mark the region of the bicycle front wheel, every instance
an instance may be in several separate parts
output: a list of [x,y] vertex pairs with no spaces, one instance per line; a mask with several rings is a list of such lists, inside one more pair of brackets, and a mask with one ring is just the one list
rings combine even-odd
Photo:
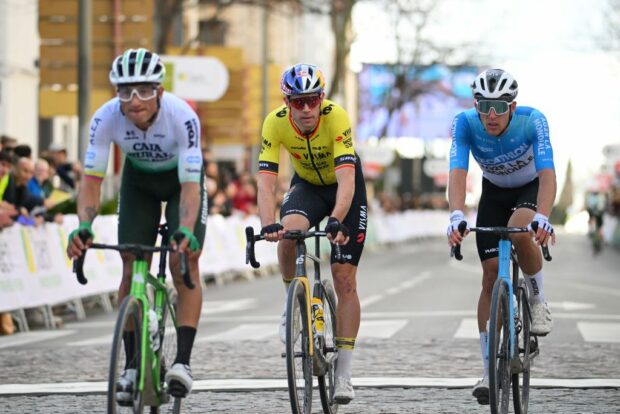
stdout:
[[497,280],[494,286],[492,296],[488,338],[489,348],[489,400],[492,414],[504,413],[508,413],[509,402],[510,398],[510,385],[511,377],[509,339],[510,331],[509,322],[509,302],[507,285],[503,280]]
[[[142,357],[141,352],[142,310],[141,304],[135,297],[127,296],[120,306],[114,333],[109,370],[107,400],[107,414],[128,413],[142,413],[144,406],[143,394],[138,385],[143,374],[140,370]],[[135,375],[128,375],[121,379],[122,372],[134,369]],[[128,386],[127,377],[133,377],[133,386]],[[125,339],[130,343],[125,345]]]
[[[175,359],[177,354],[177,336],[176,325],[177,293],[174,288],[168,288],[161,321],[159,335],[160,333],[160,347],[159,351],[160,365],[160,375],[161,403],[168,403],[170,398],[165,381],[165,377],[167,370],[171,365]],[[180,412],[173,409],[174,414]],[[180,398],[179,403],[180,406]]]
[[293,414],[311,414],[313,377],[312,372],[312,358],[310,354],[310,340],[308,325],[308,312],[306,294],[304,284],[294,278],[289,287],[287,306],[286,331],[286,356],[289,396]]
[[512,374],[513,400],[515,414],[527,414],[529,398],[530,372],[531,365],[530,354],[530,337],[531,317],[528,305],[528,300],[527,287],[524,280],[520,279],[518,285],[517,293],[516,293],[520,318],[519,323],[516,343],[518,347],[522,380],[520,385],[518,372]]
[[323,297],[323,315],[324,319],[323,342],[323,346],[322,353],[327,363],[327,372],[323,375],[318,377],[318,385],[323,411],[325,414],[333,414],[337,413],[338,405],[333,399],[335,384],[335,368],[337,356],[336,345],[336,295],[332,283],[328,280],[322,281]]

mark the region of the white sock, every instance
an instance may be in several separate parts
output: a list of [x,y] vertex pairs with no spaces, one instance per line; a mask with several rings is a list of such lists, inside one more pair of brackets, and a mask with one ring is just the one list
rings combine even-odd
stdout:
[[480,344],[483,363],[483,369],[484,369],[483,373],[486,378],[488,375],[489,370],[488,351],[488,333],[486,332],[480,332]]
[[351,364],[353,353],[353,349],[346,349],[338,348],[338,355],[336,367],[336,372],[335,374],[336,378],[340,377],[344,377],[350,380],[351,374]]
[[530,301],[532,303],[542,303],[546,305],[546,302],[543,289],[543,274],[542,269],[534,275],[528,275],[524,273],[524,277],[528,290]]

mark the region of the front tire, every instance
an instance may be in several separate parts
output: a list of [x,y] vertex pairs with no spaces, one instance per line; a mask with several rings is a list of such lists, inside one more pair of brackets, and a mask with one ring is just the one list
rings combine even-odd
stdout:
[[323,341],[324,345],[322,352],[328,363],[328,368],[326,374],[318,377],[318,385],[323,412],[327,414],[333,414],[337,413],[339,405],[333,400],[335,385],[335,369],[337,360],[336,341],[336,295],[332,283],[328,280],[322,281],[323,297],[323,312],[324,322]]
[[510,383],[511,377],[509,339],[510,332],[509,321],[510,315],[509,310],[508,291],[506,282],[502,280],[497,280],[494,286],[492,297],[489,330],[489,400],[492,414],[503,414],[508,413],[508,409],[510,398]]
[[517,294],[517,298],[519,313],[520,332],[516,334],[517,339],[516,344],[518,347],[522,370],[522,380],[520,385],[519,380],[519,373],[512,374],[513,400],[515,414],[527,414],[529,399],[530,373],[531,366],[530,355],[530,337],[531,317],[528,304],[528,298],[527,287],[524,280],[520,279],[518,285]]
[[[107,409],[107,414],[128,413],[142,413],[144,406],[143,392],[139,390],[140,379],[143,374],[140,370],[142,356],[141,351],[142,313],[142,308],[141,304],[135,297],[127,296],[122,303],[119,309],[113,338],[108,380]],[[120,376],[126,366],[134,368],[137,370],[135,381],[130,401],[118,401],[117,396],[117,385]],[[130,332],[133,338],[135,350],[133,357],[128,360],[125,350],[123,335],[124,332]]]
[[310,340],[308,326],[308,316],[305,287],[298,279],[294,279],[289,286],[287,305],[286,332],[286,356],[289,396],[293,414],[311,414],[313,377],[312,373],[313,362],[310,353]]

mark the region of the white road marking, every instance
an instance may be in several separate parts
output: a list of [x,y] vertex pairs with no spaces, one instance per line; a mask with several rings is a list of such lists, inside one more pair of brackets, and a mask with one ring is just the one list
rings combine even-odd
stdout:
[[455,338],[479,339],[479,334],[478,323],[476,318],[465,318],[461,320],[461,323],[458,328],[454,335],[454,339]]
[[8,336],[0,336],[0,349],[21,346],[27,344],[39,342],[46,342],[50,340],[73,334],[77,332],[73,330],[53,330],[37,331],[21,332]]
[[[356,388],[437,388],[466,389],[471,387],[478,381],[479,377],[448,378],[399,377],[361,377],[351,379]],[[0,384],[0,395],[32,395],[75,394],[105,394],[107,390],[107,381],[97,382],[50,383],[32,384]],[[287,379],[214,379],[212,380],[194,380],[192,391],[245,391],[268,390],[287,390]],[[580,378],[573,379],[531,378],[531,388],[578,388],[582,389],[601,388],[620,388],[620,378]]]
[[79,341],[69,342],[68,341],[67,346],[91,346],[107,344],[107,345],[111,345],[113,340],[113,333],[109,333],[109,334]]
[[566,301],[561,302],[549,302],[550,310],[557,310],[559,309],[568,311],[581,310],[592,309],[596,307],[596,304],[576,302]]
[[277,334],[277,326],[273,324],[243,324],[216,334],[214,334],[203,336],[197,339],[196,342],[204,342],[249,341],[263,340]]
[[202,314],[205,315],[212,315],[222,313],[256,308],[258,305],[258,300],[254,298],[244,298],[236,300],[216,301],[203,301]]
[[620,343],[620,323],[577,322],[577,327],[586,343],[587,342],[618,343]]
[[401,319],[399,320],[388,320],[366,321],[361,322],[357,338],[390,338],[405,326],[409,322],[405,319]]
[[411,279],[406,280],[398,285],[398,286],[387,288],[383,293],[371,295],[367,297],[360,300],[360,304],[362,308],[364,308],[372,304],[380,301],[384,299],[389,296],[398,294],[402,293],[407,289],[409,289],[421,283],[431,277],[432,272],[428,271],[423,271],[420,275],[412,277]]

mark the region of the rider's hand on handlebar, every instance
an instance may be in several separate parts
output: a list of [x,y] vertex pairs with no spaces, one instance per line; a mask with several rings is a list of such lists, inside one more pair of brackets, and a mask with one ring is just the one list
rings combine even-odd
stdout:
[[[174,233],[170,238],[170,246],[177,251],[182,252],[189,253],[196,252],[200,250],[200,244],[191,230],[190,231],[187,227],[181,226]],[[181,240],[180,241],[177,246],[177,240]]]
[[329,233],[327,237],[332,243],[342,245],[348,243],[349,239],[349,231],[347,227],[343,224],[336,218],[332,216],[333,217],[329,217],[324,232]]
[[[87,222],[80,222],[79,227],[71,232],[68,237],[67,250],[67,255],[70,259],[74,259],[80,257],[87,248],[91,245],[94,238],[94,233],[91,226],[91,223]],[[78,235],[83,231],[90,236],[84,241]]]
[[450,246],[454,246],[459,245],[462,241],[464,236],[468,234],[469,230],[469,225],[468,223],[464,235],[461,235],[458,229],[459,224],[465,221],[464,213],[460,210],[454,210],[450,215],[450,224],[447,229],[447,233],[448,241]]
[[[535,240],[538,245],[546,246],[550,239],[553,246],[555,243],[555,235],[553,226],[548,222],[548,217],[537,212],[532,220],[532,222],[538,222],[538,228],[535,234]],[[529,230],[532,231],[531,223],[527,226]]]
[[265,240],[274,242],[280,240],[284,235],[285,231],[283,226],[279,223],[274,223],[267,225],[262,228],[260,234],[265,237]]

